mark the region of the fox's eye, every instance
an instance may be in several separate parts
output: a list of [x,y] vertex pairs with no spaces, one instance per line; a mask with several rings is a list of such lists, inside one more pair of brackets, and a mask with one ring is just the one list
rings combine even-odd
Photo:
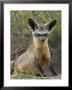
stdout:
[[48,34],[44,34],[44,36],[48,37]]
[[39,37],[41,35],[37,33],[34,34],[35,37]]

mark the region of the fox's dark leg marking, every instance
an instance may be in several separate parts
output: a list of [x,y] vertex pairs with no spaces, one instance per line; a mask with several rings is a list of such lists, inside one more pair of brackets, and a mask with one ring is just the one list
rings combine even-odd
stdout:
[[39,64],[35,62],[33,62],[36,67],[40,72],[42,75],[44,72],[42,68],[41,68],[40,64]]
[[34,61],[35,62],[33,62],[36,67],[39,71],[41,75],[46,76],[45,73],[40,64]]
[[46,71],[50,70],[53,75],[57,75],[56,71],[55,71],[51,62],[50,62],[48,63],[47,63],[43,65],[43,69]]
[[57,75],[57,74],[54,69],[50,61],[49,64],[47,61],[45,62],[41,65],[43,70],[44,71],[46,76],[48,76],[47,72],[50,70],[53,75]]
[[57,75],[56,71],[54,69],[52,64],[50,64],[52,63],[48,64],[48,66],[50,70],[53,74],[53,75]]

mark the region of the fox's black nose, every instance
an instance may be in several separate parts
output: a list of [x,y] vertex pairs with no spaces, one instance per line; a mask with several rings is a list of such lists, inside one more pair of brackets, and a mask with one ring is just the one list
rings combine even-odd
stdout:
[[40,40],[43,42],[44,42],[44,39]]

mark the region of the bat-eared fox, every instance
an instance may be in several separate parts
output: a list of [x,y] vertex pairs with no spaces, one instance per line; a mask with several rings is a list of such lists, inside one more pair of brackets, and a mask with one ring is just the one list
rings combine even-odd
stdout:
[[28,50],[24,53],[19,56],[17,60],[13,61],[12,60],[11,67],[11,73],[12,75],[12,71],[17,72],[30,73],[34,75],[38,75],[38,74],[46,76],[48,76],[47,73],[49,70],[51,71],[53,75],[57,75],[57,74],[54,69],[51,63],[51,57],[49,48],[48,43],[48,38],[50,34],[50,33],[53,29],[53,28],[55,25],[57,21],[56,20],[56,19],[53,20],[48,23],[49,24],[43,25],[39,25],[36,21],[31,18],[29,18],[28,21],[29,28],[32,33],[33,39],[33,48]]

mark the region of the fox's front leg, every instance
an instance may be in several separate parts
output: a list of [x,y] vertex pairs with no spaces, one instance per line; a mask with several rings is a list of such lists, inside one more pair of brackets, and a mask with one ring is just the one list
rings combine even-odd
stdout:
[[52,63],[50,63],[49,62],[48,67],[53,74],[53,75],[57,75],[57,74],[53,67]]
[[40,73],[41,74],[45,73],[44,72],[42,68],[39,63],[38,64],[35,60],[33,63]]
[[[45,63],[42,65],[42,69],[45,71],[43,72],[48,72],[50,70],[53,75],[57,75],[57,74],[52,65],[50,61],[49,63]],[[48,77],[47,73],[45,73],[47,75]]]

